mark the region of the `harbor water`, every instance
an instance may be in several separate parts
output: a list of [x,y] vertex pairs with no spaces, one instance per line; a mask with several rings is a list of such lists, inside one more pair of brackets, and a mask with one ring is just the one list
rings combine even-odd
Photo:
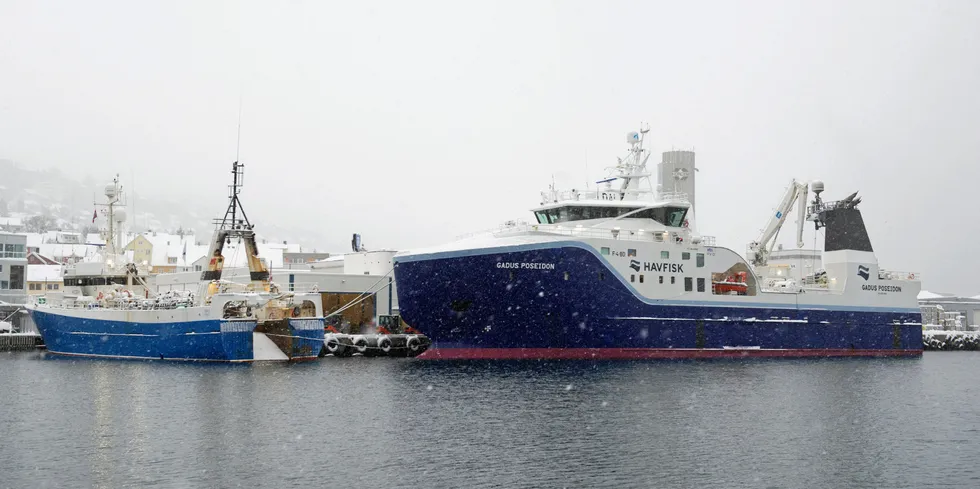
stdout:
[[836,487],[980,487],[980,390],[975,388],[980,356],[977,352],[926,352],[922,358],[718,361],[574,362],[428,362],[415,359],[328,358],[304,364],[237,365],[74,359],[37,352],[0,352],[0,436],[2,451],[0,488],[73,487],[757,487],[791,488]]

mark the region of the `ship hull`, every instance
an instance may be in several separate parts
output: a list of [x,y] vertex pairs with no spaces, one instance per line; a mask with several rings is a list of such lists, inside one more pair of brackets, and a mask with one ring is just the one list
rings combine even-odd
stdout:
[[[552,246],[475,250],[397,257],[395,272],[401,316],[410,325],[423,331],[434,343],[420,358],[441,359],[490,358],[511,359],[599,359],[884,356],[921,356],[921,317],[916,309],[832,305],[767,302],[764,296],[738,302],[647,299],[641,296],[598,255],[586,246]],[[555,267],[505,269],[499,264],[548,263]]]
[[[68,310],[35,307],[30,309],[30,313],[44,340],[48,352],[67,355],[114,358],[231,362],[248,362],[262,359],[254,356],[254,339],[255,321],[194,318],[205,314],[192,308],[167,311],[130,311]],[[288,340],[284,351],[290,360],[315,360],[323,342],[322,319],[290,319],[288,327],[281,336]],[[112,317],[121,314],[129,316],[124,320]]]

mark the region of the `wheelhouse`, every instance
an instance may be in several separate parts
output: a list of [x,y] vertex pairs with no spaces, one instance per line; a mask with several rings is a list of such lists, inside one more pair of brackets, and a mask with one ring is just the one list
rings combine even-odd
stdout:
[[576,203],[562,203],[534,210],[536,219],[539,224],[555,224],[567,222],[590,220],[626,219],[649,219],[668,227],[683,227],[689,207],[685,204],[673,203],[650,205],[604,205],[597,203],[574,202]]

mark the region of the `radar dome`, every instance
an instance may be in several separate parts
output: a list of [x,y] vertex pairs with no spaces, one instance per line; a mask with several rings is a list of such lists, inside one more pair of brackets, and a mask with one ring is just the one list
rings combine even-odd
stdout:
[[818,194],[824,191],[824,184],[821,180],[816,180],[811,183],[811,187],[812,191]]
[[115,222],[125,222],[127,217],[127,216],[124,210],[115,210],[113,213],[114,218]]
[[118,194],[118,190],[115,184],[108,184],[105,188],[105,194],[108,198],[112,199],[116,197]]

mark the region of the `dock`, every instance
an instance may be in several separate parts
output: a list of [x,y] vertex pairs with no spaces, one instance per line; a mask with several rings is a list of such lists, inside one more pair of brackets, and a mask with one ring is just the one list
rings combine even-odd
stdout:
[[35,349],[44,347],[43,339],[38,333],[0,333],[0,351],[27,350]]

